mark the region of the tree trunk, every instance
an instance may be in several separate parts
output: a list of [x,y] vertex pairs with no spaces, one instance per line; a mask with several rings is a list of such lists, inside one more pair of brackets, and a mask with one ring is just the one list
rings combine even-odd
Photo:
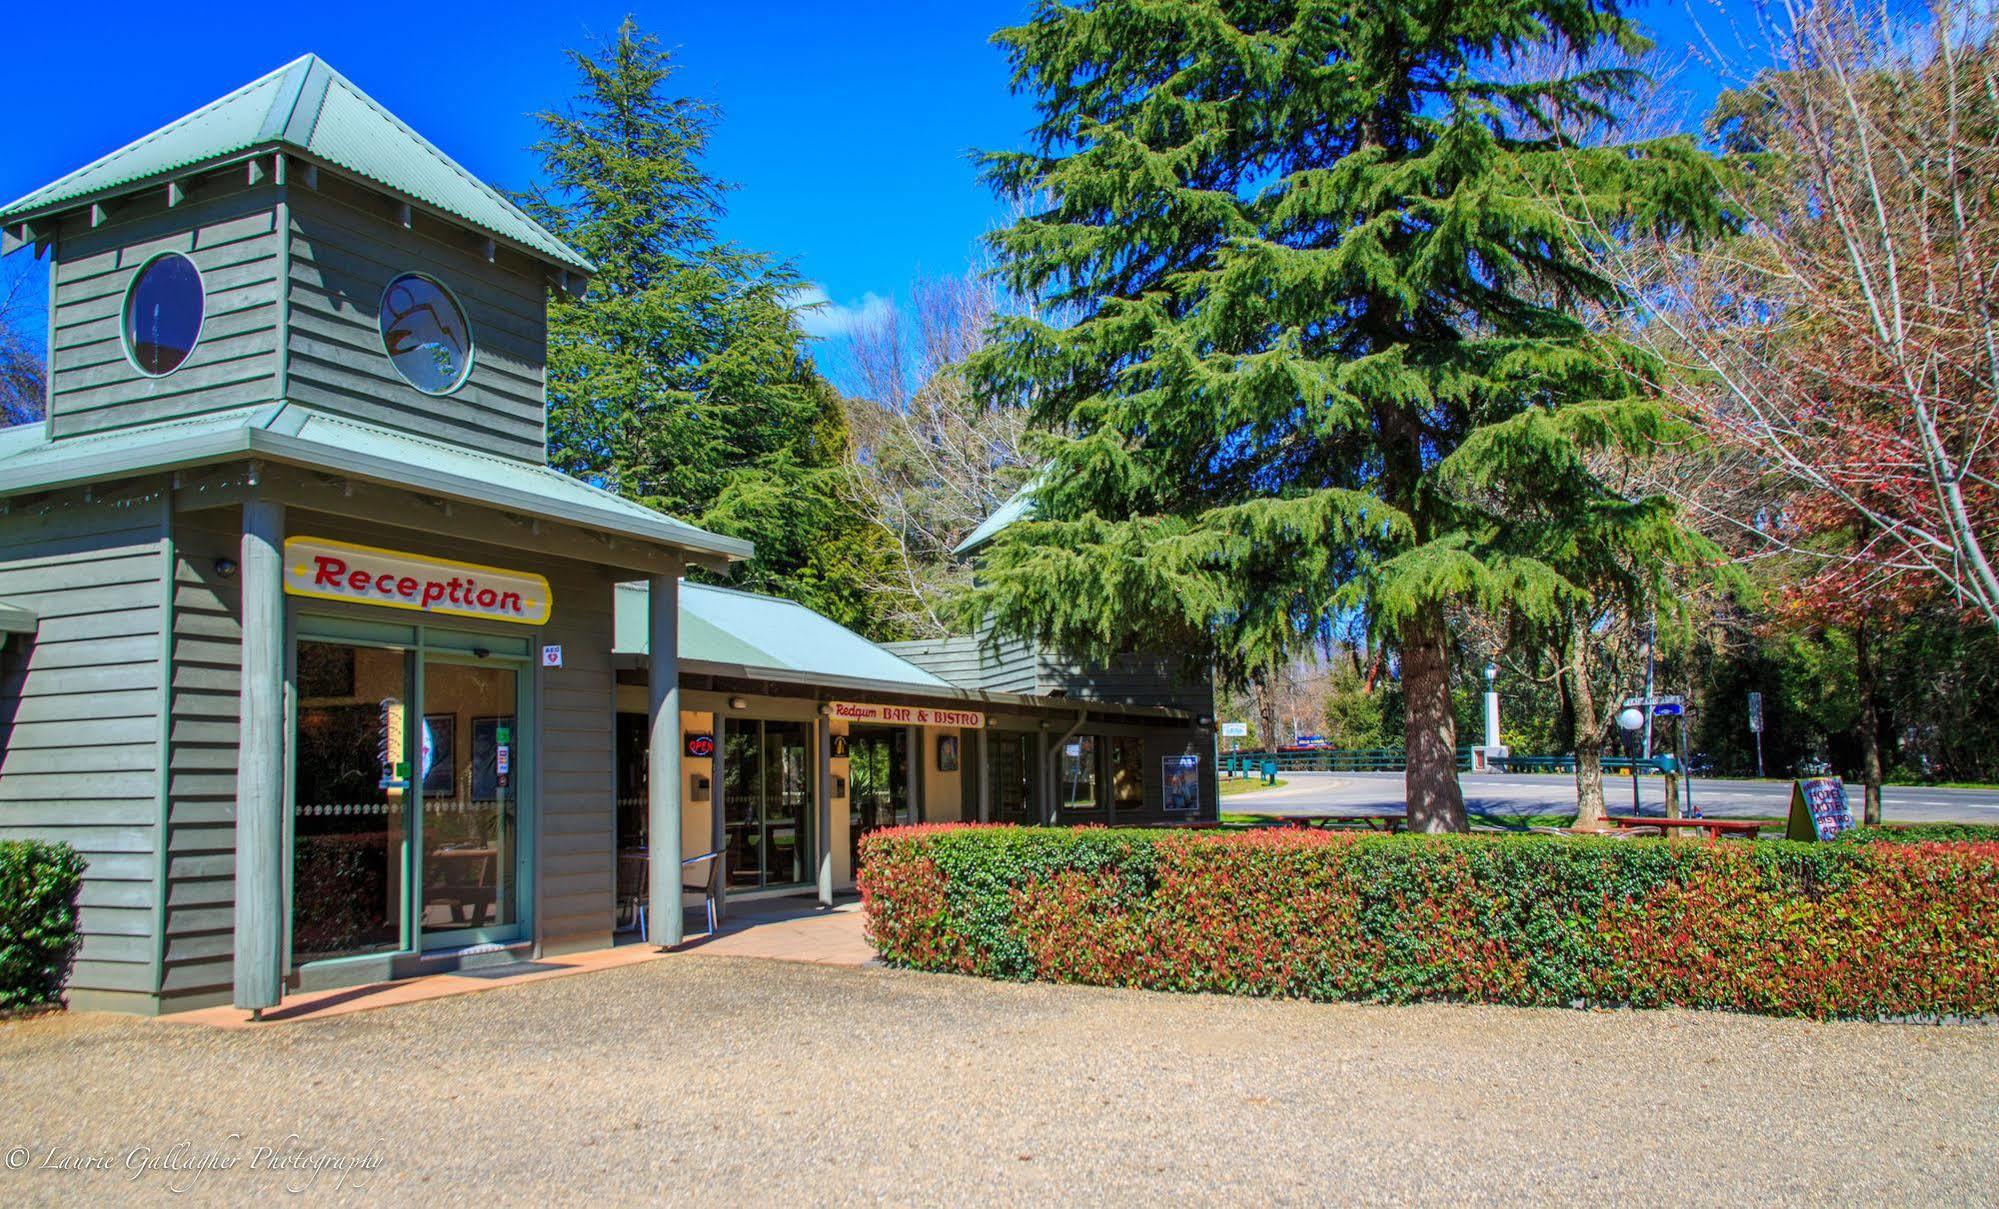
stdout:
[[1880,825],[1882,817],[1881,805],[1883,772],[1879,738],[1879,721],[1877,707],[1877,688],[1872,656],[1869,649],[1870,637],[1867,622],[1863,619],[1855,626],[1856,684],[1859,701],[1858,736],[1861,750],[1864,791],[1863,820],[1866,825]]
[[1580,624],[1571,631],[1565,669],[1560,681],[1570,714],[1570,731],[1576,763],[1575,772],[1578,812],[1574,825],[1575,830],[1597,831],[1605,828],[1606,807],[1602,778],[1602,751],[1605,729],[1597,708],[1590,676],[1587,626]]
[[1448,634],[1441,606],[1425,607],[1401,628],[1400,645],[1406,715],[1405,736],[1407,760],[1405,778],[1408,829],[1419,833],[1461,832],[1468,829],[1457,769],[1455,718],[1449,683]]

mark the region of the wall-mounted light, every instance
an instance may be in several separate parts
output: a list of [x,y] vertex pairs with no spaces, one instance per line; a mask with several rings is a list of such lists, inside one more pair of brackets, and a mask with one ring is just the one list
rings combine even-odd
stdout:
[[821,702],[817,707],[818,714],[822,716],[830,716],[831,710],[830,703]]
[[742,697],[739,696],[730,698],[728,703],[730,709],[738,711],[745,710],[748,704],[747,700]]
[[233,579],[236,574],[238,565],[235,559],[225,556],[214,559],[213,570],[218,577],[225,580]]

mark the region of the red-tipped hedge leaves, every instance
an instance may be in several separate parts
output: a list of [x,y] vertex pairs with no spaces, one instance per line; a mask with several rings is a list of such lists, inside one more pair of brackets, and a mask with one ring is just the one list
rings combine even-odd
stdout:
[[926,825],[880,830],[863,839],[860,881],[870,939],[890,965],[995,978],[1330,1000],[1393,1002],[1444,1000],[1531,1005],[1675,1005],[1814,1017],[1977,1016],[1999,1012],[1999,843],[1819,844],[1484,836],[1364,836],[1295,830],[1212,833]]

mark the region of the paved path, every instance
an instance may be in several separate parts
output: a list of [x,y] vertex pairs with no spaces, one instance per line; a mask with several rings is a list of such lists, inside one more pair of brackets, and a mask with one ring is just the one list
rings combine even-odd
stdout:
[[[1044,986],[686,954],[600,972],[317,1021],[227,1032],[108,1017],[60,1017],[0,1024],[0,1204],[289,1203],[280,1186],[310,1188],[303,1205],[339,1200],[413,1204],[1238,1204],[1246,1202],[1847,1203],[1989,1203],[1999,1197],[1999,1028],[1816,1024],[1705,1013],[1319,1005]],[[252,1170],[256,1146],[379,1160],[343,1188],[335,1172]],[[181,1161],[234,1158],[228,1170],[129,1171],[132,1146],[168,1156],[181,1144]],[[105,1161],[114,1170],[35,1170],[43,1162]]]
[[[1294,813],[1321,811],[1401,809],[1404,803],[1401,773],[1286,773],[1280,774],[1288,783],[1273,790],[1231,795],[1222,799],[1223,811]],[[1576,803],[1571,775],[1517,774],[1465,775],[1460,778],[1469,810],[1499,816],[1573,811]],[[1884,788],[1884,816],[1888,822],[1957,821],[1999,824],[1999,791],[1890,786]],[[1789,782],[1696,779],[1693,783],[1694,800],[1704,813],[1718,817],[1783,817],[1789,808]],[[1631,812],[1631,779],[1615,775],[1605,779],[1606,798],[1613,813]],[[1663,806],[1662,778],[1640,777],[1639,788],[1646,813],[1659,814]],[[1853,785],[1854,805],[1858,813],[1858,787]]]

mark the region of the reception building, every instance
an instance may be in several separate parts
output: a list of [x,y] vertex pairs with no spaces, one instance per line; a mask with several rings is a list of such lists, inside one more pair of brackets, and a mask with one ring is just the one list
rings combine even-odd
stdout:
[[47,418],[0,432],[0,837],[67,841],[88,859],[71,1005],[148,1013],[227,1002],[259,1012],[287,993],[608,946],[622,934],[669,946],[682,938],[684,910],[750,895],[833,895],[852,886],[857,842],[869,829],[919,820],[1158,824],[1216,817],[1213,740],[1204,687],[1141,692],[1145,668],[993,676],[1001,645],[951,640],[891,652],[793,603],[713,585],[752,551],[549,467],[544,390],[547,297],[587,290],[591,264],[316,58],[308,55],[0,209],[5,249],[51,266]]

